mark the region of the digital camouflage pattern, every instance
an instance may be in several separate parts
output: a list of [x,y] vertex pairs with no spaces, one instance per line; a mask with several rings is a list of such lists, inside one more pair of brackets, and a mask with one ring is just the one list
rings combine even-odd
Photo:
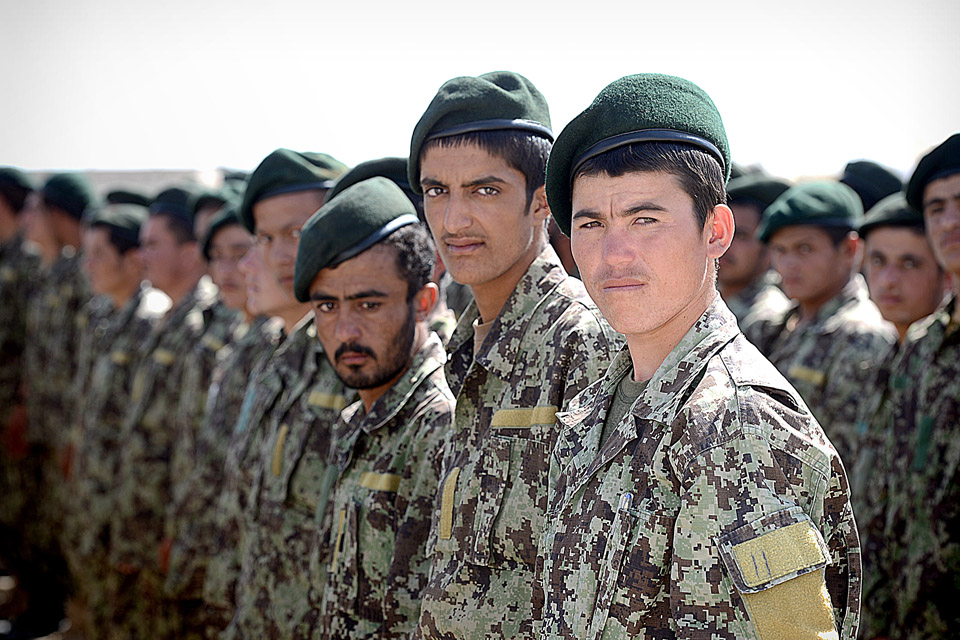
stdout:
[[441,472],[444,443],[450,432],[454,401],[443,372],[446,357],[440,337],[433,333],[414,357],[402,377],[365,413],[361,400],[344,409],[337,430],[335,461],[339,474],[331,501],[333,518],[329,544],[333,556],[317,569],[328,574],[321,607],[322,617],[318,637],[345,639],[362,637],[407,638],[416,626],[420,608],[420,597],[429,573],[427,542]]
[[790,301],[780,289],[778,285],[780,277],[773,271],[768,271],[738,293],[728,298],[724,298],[724,302],[735,316],[742,332],[750,339],[749,327],[766,322],[774,322],[782,318],[790,307]]
[[960,461],[960,322],[955,319],[957,300],[955,296],[935,313],[911,326],[894,363],[880,408],[868,428],[881,436],[876,465],[865,485],[870,487],[868,519],[857,518],[864,527],[865,567],[864,596],[868,636],[880,635],[908,639],[960,637],[960,612],[956,605],[960,589],[960,479],[957,472]]
[[[770,603],[792,633],[807,625],[810,637],[836,637],[854,639],[857,632],[860,589],[860,551],[844,469],[833,447],[788,382],[739,332],[734,317],[718,297],[663,362],[632,407],[600,446],[603,424],[619,380],[633,369],[628,349],[620,351],[606,375],[571,402],[568,411],[558,415],[561,432],[551,460],[549,485],[550,507],[542,539],[544,607],[543,638],[783,638],[768,627],[758,629],[757,617],[769,623]],[[830,598],[824,600],[824,581]]]
[[145,344],[145,355],[134,373],[129,404],[120,433],[122,443],[115,482],[116,503],[110,526],[111,560],[116,568],[128,567],[118,589],[118,600],[114,609],[114,622],[124,636],[160,638],[177,636],[178,628],[175,612],[162,595],[163,578],[158,551],[165,534],[165,512],[172,499],[173,484],[171,460],[177,435],[175,415],[185,363],[207,329],[207,312],[216,301],[216,288],[202,280],[169,311]]
[[102,330],[100,342],[108,348],[99,350],[90,366],[89,376],[81,391],[83,400],[77,404],[77,428],[71,477],[68,487],[71,499],[66,512],[65,534],[70,544],[66,547],[75,584],[85,598],[93,620],[87,632],[95,637],[109,637],[111,603],[115,597],[111,587],[115,581],[114,570],[109,559],[109,525],[115,506],[116,473],[119,453],[123,446],[120,436],[124,416],[129,407],[133,373],[143,357],[142,347],[170,307],[170,299],[159,290],[143,287],[120,309],[112,312]]
[[504,306],[474,358],[474,321],[480,317],[474,302],[466,309],[449,343],[447,377],[457,402],[451,443],[445,455],[444,468],[428,549],[433,551],[432,570],[423,597],[417,637],[432,638],[534,638],[542,601],[535,578],[538,539],[547,505],[546,485],[549,457],[556,435],[554,415],[575,395],[602,374],[621,341],[589,299],[581,282],[567,275],[553,249],[547,246],[531,264]]
[[[229,344],[219,351],[217,364],[212,375],[200,429],[196,438],[194,467],[187,470],[189,490],[176,497],[171,508],[177,527],[173,541],[165,587],[167,596],[185,600],[203,600],[203,588],[208,560],[219,551],[220,534],[216,509],[219,495],[224,485],[224,469],[228,447],[252,373],[271,355],[277,344],[282,322],[275,318],[258,317],[237,327]],[[206,603],[203,607],[209,626],[223,629],[229,621],[225,608]]]
[[795,305],[778,321],[751,327],[749,337],[795,388],[825,431],[847,468],[851,468],[856,458],[859,438],[857,423],[869,400],[869,394],[864,392],[874,382],[877,370],[897,342],[896,331],[882,317],[878,309],[869,298],[865,283],[860,275],[855,275],[837,296],[825,303],[810,322],[801,322],[799,308]]
[[309,638],[317,622],[317,600],[322,591],[311,589],[311,554],[322,564],[326,561],[329,518],[317,516],[326,512],[320,502],[328,503],[336,468],[329,464],[336,421],[341,411],[354,396],[342,384],[320,348],[313,323],[309,322],[292,336],[283,357],[274,358],[261,384],[275,390],[276,401],[272,409],[264,414],[263,438],[253,484],[245,510],[246,532],[242,544],[235,613],[224,639],[273,638]]

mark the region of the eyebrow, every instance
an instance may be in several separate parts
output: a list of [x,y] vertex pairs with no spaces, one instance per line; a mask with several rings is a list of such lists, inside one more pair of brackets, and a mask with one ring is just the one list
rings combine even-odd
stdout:
[[[466,188],[487,184],[507,184],[505,179],[492,175],[488,175],[486,176],[481,176],[461,184],[461,187]],[[444,183],[434,178],[426,177],[421,179],[421,187],[440,186],[445,186]]]
[[[640,202],[629,207],[615,214],[616,217],[627,217],[648,211],[667,212],[667,208],[652,202]],[[581,209],[574,213],[572,219],[586,218],[596,220],[602,219],[606,216],[593,209]]]
[[[384,298],[389,297],[387,293],[377,290],[370,289],[362,291],[346,296],[343,300],[350,301],[365,298]],[[321,291],[311,294],[310,299],[312,301],[321,301],[338,300],[338,297]]]

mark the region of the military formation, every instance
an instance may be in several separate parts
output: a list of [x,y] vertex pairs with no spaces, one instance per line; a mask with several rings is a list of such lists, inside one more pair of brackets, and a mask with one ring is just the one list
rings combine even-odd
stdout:
[[924,154],[907,182],[869,160],[849,163],[839,176],[795,183],[735,164],[719,110],[703,90],[683,78],[645,73],[615,80],[555,136],[545,96],[524,75],[503,71],[444,82],[412,128],[410,157],[372,159],[351,169],[328,154],[277,148],[248,175],[229,175],[217,190],[179,183],[150,196],[125,189],[97,195],[81,173],[58,173],[39,181],[14,167],[0,167],[0,565],[11,581],[0,638],[176,639],[522,638],[960,638],[960,386],[960,133]]

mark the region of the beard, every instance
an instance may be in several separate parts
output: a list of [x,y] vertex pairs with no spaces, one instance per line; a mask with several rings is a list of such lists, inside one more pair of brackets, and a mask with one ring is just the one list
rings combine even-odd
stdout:
[[[390,349],[381,357],[368,347],[355,342],[342,344],[335,352],[334,357],[336,374],[346,386],[356,389],[367,389],[379,387],[398,376],[409,364],[416,333],[416,320],[414,310],[410,309],[404,323],[388,342]],[[376,366],[373,371],[360,371],[361,367],[339,364],[340,358],[345,352],[362,353],[368,355]]]

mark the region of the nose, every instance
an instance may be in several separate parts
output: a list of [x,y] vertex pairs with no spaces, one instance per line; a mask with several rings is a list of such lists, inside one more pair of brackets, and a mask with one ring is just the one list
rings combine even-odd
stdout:
[[349,310],[341,307],[337,320],[335,332],[335,337],[342,343],[346,343],[358,341],[361,336],[360,328],[355,314]]
[[629,232],[614,229],[605,233],[603,239],[603,252],[602,256],[605,263],[614,266],[628,264],[635,260],[637,253],[634,244],[635,240],[631,238]]
[[877,283],[882,290],[888,291],[894,288],[899,278],[899,270],[894,266],[889,264],[880,268],[876,276]]
[[444,208],[444,230],[449,233],[454,234],[460,233],[468,229],[471,224],[471,218],[469,214],[469,208],[464,198],[456,194],[452,194],[445,199]]

